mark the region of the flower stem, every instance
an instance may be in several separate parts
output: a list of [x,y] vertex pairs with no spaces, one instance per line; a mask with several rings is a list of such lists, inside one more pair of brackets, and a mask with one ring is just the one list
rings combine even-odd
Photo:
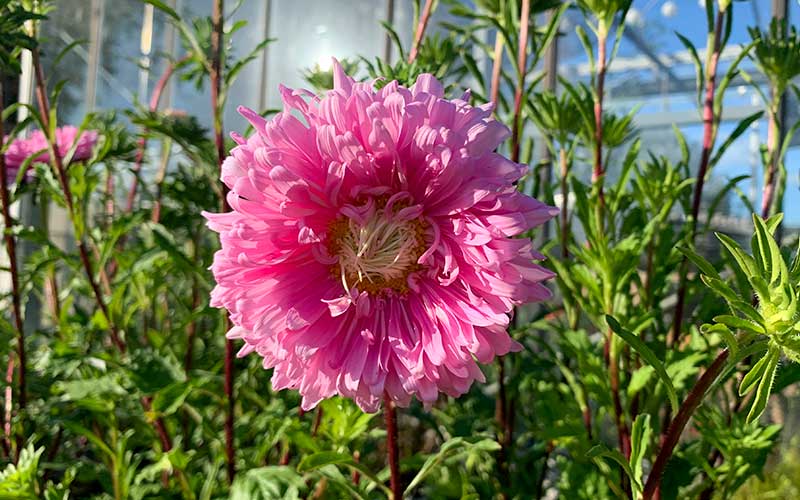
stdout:
[[569,216],[568,210],[569,192],[568,183],[569,167],[566,149],[562,146],[559,151],[560,179],[562,199],[561,214],[561,250],[562,258],[567,259],[569,256],[569,247],[568,249],[570,231]]
[[767,157],[768,161],[767,170],[765,174],[762,198],[761,217],[766,219],[771,215],[776,188],[776,174],[779,162],[778,145],[780,137],[780,127],[778,117],[780,106],[780,101],[782,97],[777,89],[773,88],[771,92],[773,101],[768,110],[768,115],[769,121],[768,128],[767,151]]
[[[220,169],[226,155],[223,134],[223,104],[220,100],[222,81],[223,33],[223,24],[224,0],[215,0],[213,3],[212,18],[210,75],[211,85],[211,101],[214,120],[214,133],[218,159]],[[233,342],[227,338],[225,342],[224,373],[224,390],[227,402],[226,417],[224,427],[228,482],[232,483],[235,475],[234,422],[234,349]],[[226,197],[228,189],[223,184],[220,206],[222,213],[230,210]],[[225,322],[225,331],[231,327],[230,320],[226,315]]]
[[650,500],[660,485],[661,479],[668,461],[671,457],[682,433],[693,413],[702,402],[708,389],[716,380],[725,366],[730,354],[728,349],[724,349],[696,382],[681,406],[676,416],[669,424],[667,433],[662,441],[662,446],[656,458],[645,486],[643,496],[643,500]]
[[427,0],[424,6],[417,26],[414,34],[414,38],[412,46],[409,52],[408,59],[409,64],[413,63],[418,54],[419,48],[424,37],[425,32],[432,12],[433,0]]
[[495,37],[495,42],[493,58],[492,74],[490,92],[490,102],[494,103],[496,109],[498,105],[499,91],[503,58],[503,48],[504,42],[501,34],[498,32]]
[[393,500],[401,500],[403,496],[399,466],[399,458],[398,435],[396,410],[396,406],[387,393],[384,393],[384,413],[387,435],[387,439],[386,443],[387,449],[387,455],[390,472],[390,487],[392,492]]
[[[719,119],[714,110],[714,102],[716,90],[716,77],[718,62],[721,50],[720,42],[724,23],[724,11],[720,10],[717,14],[714,32],[711,38],[710,54],[707,65],[706,87],[703,114],[703,121],[704,127],[702,152],[694,191],[691,217],[689,221],[690,227],[690,244],[694,245],[697,229],[697,224],[705,179],[709,166],[710,157],[716,137],[716,127]],[[688,261],[684,256],[680,269],[680,277],[673,326],[667,339],[668,347],[674,345],[679,339],[686,297]]]
[[517,84],[515,90],[514,111],[512,127],[511,146],[511,161],[515,162],[519,162],[520,158],[520,146],[522,130],[522,112],[523,96],[525,89],[525,79],[527,72],[527,53],[530,13],[530,0],[522,0],[520,18],[520,28],[517,59]]
[[[138,175],[141,169],[143,163],[147,142],[146,134],[147,130],[145,128],[143,137],[139,140],[137,152],[133,169],[134,176],[131,183],[127,197],[126,206],[126,213],[131,213],[134,205],[139,183]],[[157,112],[161,98],[166,87],[177,66],[189,59],[187,56],[176,62],[169,62],[154,88],[149,104],[149,111]]]
[[[9,261],[9,269],[11,277],[12,306],[17,334],[17,347],[19,392],[18,403],[20,411],[24,409],[27,401],[26,378],[26,362],[25,341],[21,303],[21,294],[19,286],[18,266],[16,252],[16,241],[12,233],[13,222],[10,211],[11,202],[8,187],[8,173],[4,155],[0,153],[0,201],[2,205],[3,224],[5,245]],[[3,98],[4,100],[2,81],[0,81],[0,116],[3,114]],[[4,137],[3,122],[0,117],[0,150],[2,150]]]
[[595,130],[594,161],[592,175],[592,184],[596,186],[598,190],[598,203],[597,208],[598,230],[602,232],[602,214],[605,202],[604,198],[603,179],[605,173],[602,161],[603,127],[603,108],[605,79],[607,67],[607,33],[602,30],[598,30],[597,40],[598,48],[598,55],[596,81],[596,93],[594,105]]

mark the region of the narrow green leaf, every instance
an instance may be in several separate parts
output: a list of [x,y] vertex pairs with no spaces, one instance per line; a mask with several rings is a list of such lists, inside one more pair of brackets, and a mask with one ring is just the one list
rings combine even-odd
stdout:
[[652,435],[652,431],[649,414],[639,414],[635,420],[631,430],[631,445],[630,466],[632,471],[633,479],[640,485],[642,481],[643,471],[642,463],[643,459],[646,455]]
[[144,2],[152,5],[159,10],[163,12],[173,19],[179,22],[180,18],[177,12],[160,0],[144,0]]
[[759,360],[754,364],[749,372],[743,377],[738,390],[739,396],[744,396],[750,392],[762,378],[770,359],[771,359],[772,351],[770,350]]
[[739,244],[729,237],[721,233],[715,233],[716,236],[731,255],[747,278],[751,278],[757,274],[754,259],[750,255],[746,254]]
[[342,465],[358,471],[363,476],[372,481],[375,485],[383,490],[386,494],[391,495],[391,491],[367,468],[362,464],[354,461],[352,457],[348,455],[331,451],[324,451],[305,456],[300,462],[297,467],[298,472],[307,472],[330,465]]
[[770,353],[766,356],[769,360],[759,384],[753,404],[746,418],[746,423],[750,423],[758,419],[764,411],[768,402],[780,356],[780,348],[770,346]]
[[614,333],[618,335],[636,351],[649,365],[653,367],[665,386],[673,410],[677,412],[679,408],[678,397],[671,380],[662,363],[655,354],[639,337],[621,327],[615,318],[606,314],[606,321]]
[[681,253],[694,263],[703,274],[712,278],[720,279],[720,275],[711,263],[692,249],[685,246],[679,246],[678,249]]
[[759,334],[766,334],[765,328],[759,324],[746,319],[731,315],[718,315],[713,318],[714,322],[723,324],[735,330],[742,330]]
[[642,490],[642,485],[635,477],[630,465],[621,452],[615,449],[610,449],[600,443],[591,448],[587,453],[586,457],[597,461],[600,457],[609,459],[617,463],[623,470],[631,482],[631,484],[637,492]]
[[726,325],[722,324],[705,324],[701,326],[701,332],[707,335],[709,334],[716,333],[722,337],[734,357],[737,355],[739,347],[737,339]]

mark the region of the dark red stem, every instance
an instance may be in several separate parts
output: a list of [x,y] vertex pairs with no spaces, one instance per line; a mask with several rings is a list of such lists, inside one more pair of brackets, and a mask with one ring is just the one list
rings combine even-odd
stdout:
[[670,422],[667,433],[662,442],[661,448],[654,463],[644,489],[643,500],[650,500],[658,488],[667,463],[671,457],[683,431],[694,412],[702,402],[708,389],[716,380],[724,368],[730,353],[726,348],[716,358],[695,384],[682,404],[675,418]]
[[[711,56],[708,63],[703,114],[703,120],[704,128],[702,153],[694,191],[690,223],[690,242],[694,245],[697,229],[697,224],[705,179],[708,170],[711,153],[714,146],[715,130],[718,119],[714,112],[714,101],[716,89],[716,76],[720,50],[720,42],[724,19],[724,10],[717,13]],[[684,257],[680,270],[680,278],[673,325],[667,343],[671,347],[680,338],[680,330],[683,319],[686,296],[688,264],[688,260]]]
[[[211,87],[211,101],[214,120],[214,133],[219,165],[221,170],[223,160],[226,156],[223,134],[222,112],[220,98],[222,79],[223,18],[224,6],[224,0],[215,0],[213,4],[212,20],[210,73]],[[224,389],[227,402],[227,409],[224,429],[228,479],[231,484],[235,476],[234,447],[234,365],[234,348],[232,340],[226,339],[225,346],[224,371]],[[230,208],[226,200],[227,187],[223,185],[220,207],[222,212],[227,212]],[[226,330],[230,329],[230,320],[226,317]]]
[[426,0],[426,2],[421,13],[418,25],[415,31],[413,43],[408,56],[408,63],[411,64],[417,57],[420,45],[424,37],[425,32],[432,12],[433,0]]
[[[20,411],[25,408],[27,400],[26,369],[26,360],[25,341],[23,324],[24,320],[21,308],[21,295],[19,287],[18,265],[16,254],[16,243],[12,230],[14,224],[10,212],[11,203],[8,186],[8,173],[4,154],[0,154],[0,200],[4,224],[4,239],[9,262],[9,269],[11,277],[12,304],[15,326],[17,330],[17,348],[19,393],[18,402]],[[4,134],[4,125],[1,117],[4,109],[3,102],[4,97],[3,92],[2,81],[0,81],[0,150],[2,150]]]
[[396,418],[396,406],[387,393],[384,393],[384,412],[387,435],[386,441],[388,462],[390,471],[390,487],[392,492],[393,500],[401,500],[403,497],[403,489],[401,483],[399,464],[398,432]]
[[[133,169],[134,176],[128,193],[126,207],[126,212],[130,213],[133,209],[138,188],[139,182],[138,175],[141,170],[144,158],[147,142],[146,129],[138,143],[138,148]],[[163,93],[172,75],[179,64],[188,59],[188,55],[177,62],[169,62],[154,88],[149,103],[149,110],[153,112],[157,111]]]
[[530,0],[522,0],[520,19],[520,28],[517,61],[518,78],[517,85],[515,89],[514,112],[512,125],[511,146],[511,160],[514,162],[519,162],[520,156],[520,147],[522,127],[522,119],[521,115],[525,85],[525,79],[527,72],[527,51],[530,13]]
[[603,207],[604,201],[603,178],[605,173],[602,158],[603,146],[603,105],[607,58],[606,54],[607,46],[607,33],[600,32],[597,39],[598,47],[597,76],[596,74],[596,93],[594,105],[595,130],[594,161],[592,175],[592,183],[598,186],[599,207]]

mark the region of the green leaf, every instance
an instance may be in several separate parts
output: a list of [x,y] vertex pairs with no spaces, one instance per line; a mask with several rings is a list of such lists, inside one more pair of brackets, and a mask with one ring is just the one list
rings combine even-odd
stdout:
[[765,409],[769,398],[780,356],[780,349],[777,347],[770,346],[770,350],[766,358],[768,358],[768,363],[764,369],[764,373],[759,384],[753,404],[746,418],[746,423],[750,423],[756,420],[761,416]]
[[694,263],[703,274],[710,277],[718,279],[721,277],[712,264],[703,257],[690,248],[685,246],[679,246],[678,249],[685,256]]
[[635,350],[648,364],[654,368],[656,373],[664,384],[673,410],[677,412],[679,408],[678,397],[671,380],[661,361],[639,337],[623,328],[613,316],[606,315],[606,321],[613,332],[619,336]]
[[723,324],[735,330],[742,330],[759,334],[766,334],[766,330],[763,326],[752,321],[731,315],[718,315],[713,318],[714,322]]
[[720,335],[730,350],[734,357],[738,354],[739,344],[736,338],[728,327],[723,324],[705,324],[701,326],[701,332],[707,335],[709,334],[716,333]]
[[361,475],[370,480],[387,494],[391,496],[391,491],[385,486],[383,482],[379,479],[367,468],[363,464],[354,461],[352,457],[346,454],[330,451],[324,451],[311,454],[304,457],[300,462],[297,467],[298,472],[306,472],[321,468],[330,465],[342,465],[358,471]]
[[650,442],[652,434],[652,429],[650,423],[650,414],[641,414],[637,416],[631,429],[631,446],[630,465],[633,478],[637,484],[641,484],[643,473],[642,461],[646,455]]
[[461,437],[455,437],[442,444],[438,452],[428,458],[405,490],[410,493],[415,488],[446,459],[463,456],[473,451],[492,452],[497,451],[500,447],[496,440],[490,439],[485,439],[472,443]]
[[180,17],[178,13],[170,7],[160,0],[144,0],[144,2],[152,5],[159,10],[163,12],[176,21],[180,21]]
[[726,235],[719,233],[715,233],[716,236],[731,255],[747,278],[751,278],[757,274],[754,260],[750,255],[746,254],[739,244]]
[[162,415],[167,416],[176,412],[184,403],[187,397],[191,392],[193,388],[191,382],[176,382],[157,392],[152,401],[152,410]]
[[244,473],[239,473],[231,487],[230,500],[297,500],[301,498],[300,492],[305,492],[307,487],[304,478],[291,468],[284,466],[268,466],[249,470]]
[[602,457],[605,458],[610,459],[620,465],[625,473],[628,477],[634,489],[637,493],[642,490],[642,485],[636,478],[628,462],[622,454],[622,453],[615,449],[609,449],[604,445],[600,444],[594,446],[587,452],[586,456],[592,460],[596,460]]
[[772,354],[771,349],[758,361],[754,364],[749,372],[743,377],[738,390],[739,396],[744,396],[750,392],[762,378],[764,374]]

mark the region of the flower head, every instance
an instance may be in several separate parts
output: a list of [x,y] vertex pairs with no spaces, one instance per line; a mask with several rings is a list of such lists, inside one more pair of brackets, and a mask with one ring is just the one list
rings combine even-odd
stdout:
[[[49,148],[47,138],[41,130],[35,130],[26,138],[19,138],[13,141],[8,147],[5,154],[5,158],[8,174],[11,178],[15,178],[20,167],[30,156],[37,155],[31,163],[46,163],[50,162]],[[92,152],[98,138],[98,133],[92,130],[84,131],[78,135],[79,129],[73,126],[65,126],[56,129],[56,141],[59,156],[64,159],[74,146],[74,153],[71,158],[72,162],[84,161],[91,158]]]
[[211,229],[220,233],[221,246],[211,266],[217,282],[211,305],[228,309],[233,325],[227,337],[245,341],[239,355],[258,352],[265,368],[273,368],[272,387],[299,389],[304,410],[337,393],[355,400],[364,411],[376,411],[385,393],[400,405],[408,405],[413,395],[428,405],[442,392],[455,397],[467,391],[474,380],[485,380],[478,364],[521,348],[506,332],[513,306],[550,297],[550,291],[541,283],[553,274],[533,262],[542,258],[527,239],[512,238],[556,215],[556,210],[518,192],[514,184],[526,170],[493,151],[508,135],[507,128],[492,118],[490,105],[472,107],[467,98],[445,100],[441,84],[430,75],[422,75],[410,89],[392,82],[377,91],[372,83],[356,83],[334,62],[334,89],[322,96],[281,87],[285,110],[268,121],[246,108],[239,109],[257,131],[248,138],[233,134],[237,145],[222,166],[222,180],[229,188],[230,213],[206,214]]

